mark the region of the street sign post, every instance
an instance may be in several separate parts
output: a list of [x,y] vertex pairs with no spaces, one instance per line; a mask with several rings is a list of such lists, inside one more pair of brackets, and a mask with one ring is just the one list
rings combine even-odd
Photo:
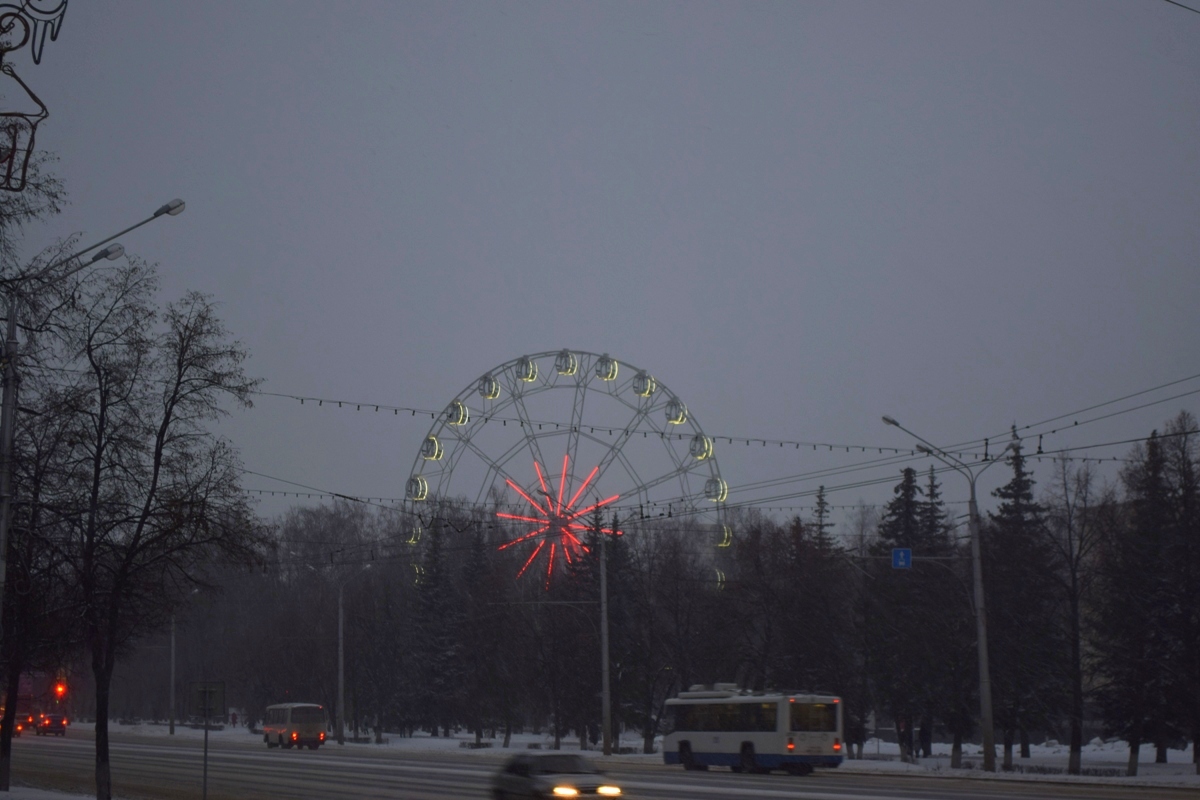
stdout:
[[207,800],[207,768],[209,720],[216,711],[221,710],[221,716],[224,717],[225,701],[225,686],[223,681],[201,681],[192,684],[191,698],[192,712],[203,718],[204,743],[202,790],[202,799]]

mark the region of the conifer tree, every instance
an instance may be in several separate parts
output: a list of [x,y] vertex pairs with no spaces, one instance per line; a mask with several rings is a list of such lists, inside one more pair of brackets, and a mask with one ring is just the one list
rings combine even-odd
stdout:
[[461,657],[461,614],[449,563],[445,557],[446,541],[452,528],[445,517],[434,520],[429,526],[424,539],[427,543],[418,585],[417,604],[419,617],[417,624],[418,677],[417,704],[422,721],[436,737],[439,731],[448,736],[450,727],[457,719],[462,682]]
[[1128,776],[1137,775],[1140,744],[1167,718],[1168,678],[1163,669],[1170,654],[1165,614],[1169,591],[1163,559],[1165,531],[1169,522],[1163,446],[1155,430],[1144,446],[1136,447],[1122,478],[1126,494],[1126,519],[1102,545],[1099,577],[1102,585],[1093,635],[1099,684],[1096,695],[1106,729],[1129,742]]
[[874,582],[867,622],[871,659],[875,667],[876,686],[880,702],[893,717],[903,760],[913,759],[913,725],[924,713],[930,692],[935,690],[930,680],[929,667],[940,655],[932,647],[927,635],[931,618],[941,611],[929,603],[917,569],[891,569],[889,557],[893,548],[911,548],[915,557],[923,552],[920,489],[914,469],[906,468],[880,523],[877,542],[872,546]]
[[[1174,645],[1170,662],[1173,704],[1177,710],[1180,727],[1186,731],[1193,743],[1200,741],[1200,468],[1198,450],[1200,431],[1195,417],[1184,410],[1165,427],[1164,449],[1166,477],[1170,514],[1165,555],[1169,597],[1167,622]],[[1193,746],[1193,760],[1200,775],[1200,747]]]
[[965,555],[956,547],[935,469],[931,465],[918,512],[922,557],[929,559],[920,565],[926,602],[942,611],[932,618],[927,633],[932,651],[939,655],[930,666],[938,690],[928,694],[918,729],[922,753],[926,758],[932,754],[932,733],[935,718],[943,721],[952,735],[952,765],[961,766],[963,740],[973,729],[973,710],[976,706],[975,655],[973,645],[973,619],[968,601],[967,580],[964,573]]
[[1021,757],[1029,758],[1028,730],[1057,708],[1046,706],[1048,699],[1065,697],[1063,654],[1065,650],[1055,618],[1060,609],[1053,567],[1055,554],[1046,533],[1043,508],[1034,499],[1033,488],[1035,484],[1017,440],[1007,461],[1013,473],[1010,481],[992,493],[1001,503],[983,528],[981,540],[988,614],[989,652],[996,723],[1003,731],[1004,769],[1011,769],[1014,738],[1020,735]]

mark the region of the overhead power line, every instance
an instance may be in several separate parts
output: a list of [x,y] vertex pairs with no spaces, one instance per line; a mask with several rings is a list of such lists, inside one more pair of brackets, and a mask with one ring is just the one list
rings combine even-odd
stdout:
[[1200,10],[1186,5],[1176,0],[1163,0],[1168,3],[1192,12],[1200,14]]

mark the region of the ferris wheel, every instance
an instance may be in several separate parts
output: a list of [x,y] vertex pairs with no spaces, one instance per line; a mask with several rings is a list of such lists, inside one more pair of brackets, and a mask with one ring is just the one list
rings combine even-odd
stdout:
[[[543,574],[547,587],[556,569],[586,553],[585,535],[600,510],[605,518],[631,521],[674,519],[687,530],[720,535],[723,505],[729,488],[719,472],[713,440],[704,433],[684,402],[651,373],[608,356],[567,349],[517,357],[485,373],[451,400],[425,435],[406,484],[405,495],[414,505],[442,501],[471,503],[503,522],[507,534],[498,549],[519,548],[524,556],[517,578],[529,573]],[[601,529],[604,534],[621,535],[610,525]]]

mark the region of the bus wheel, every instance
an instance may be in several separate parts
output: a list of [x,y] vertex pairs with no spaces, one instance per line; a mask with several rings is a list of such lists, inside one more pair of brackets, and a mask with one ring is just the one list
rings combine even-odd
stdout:
[[756,761],[755,753],[753,744],[747,742],[742,745],[740,756],[740,769],[736,770],[750,773],[754,773],[759,771]]
[[691,771],[702,771],[707,769],[707,765],[697,763],[693,753],[689,742],[682,742],[679,746],[679,753],[680,761],[686,770]]
[[276,746],[270,739],[268,734],[264,734],[264,742],[270,749]]

